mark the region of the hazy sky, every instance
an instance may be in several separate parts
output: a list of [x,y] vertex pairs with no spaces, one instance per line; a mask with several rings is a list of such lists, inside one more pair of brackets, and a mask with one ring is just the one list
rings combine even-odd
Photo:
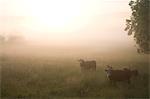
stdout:
[[130,0],[0,0],[0,33],[24,35],[28,40],[31,40],[37,43],[43,43],[48,42],[49,44],[74,45],[72,44],[98,45],[111,44],[128,46],[133,46],[133,42],[131,38],[129,38],[124,30],[125,26],[125,19],[130,16],[130,9],[128,5]]

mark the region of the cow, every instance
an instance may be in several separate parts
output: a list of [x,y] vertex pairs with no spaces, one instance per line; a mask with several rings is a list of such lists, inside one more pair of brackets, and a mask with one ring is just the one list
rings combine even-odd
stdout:
[[96,71],[96,61],[92,60],[93,61],[84,61],[83,59],[79,59],[81,60],[77,60],[80,62],[81,72],[90,71]]
[[136,70],[131,70],[127,68],[125,68],[121,70],[116,70],[108,68],[108,69],[105,70],[107,74],[107,76],[111,82],[115,82],[113,83],[120,81],[127,81],[128,83],[129,84],[130,84],[130,80],[132,76],[137,76],[138,75],[138,71]]

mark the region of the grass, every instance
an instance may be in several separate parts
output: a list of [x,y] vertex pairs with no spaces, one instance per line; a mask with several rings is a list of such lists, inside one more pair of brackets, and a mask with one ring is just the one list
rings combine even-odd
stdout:
[[[125,62],[116,62],[112,61],[100,63],[102,62],[98,61],[97,62],[97,71],[93,73],[88,73],[84,74],[80,72],[80,68],[78,63],[77,63],[75,59],[67,58],[55,58],[43,57],[39,58],[31,57],[4,57],[2,62],[1,75],[1,95],[2,99],[8,98],[9,99],[16,98],[35,99],[39,98],[44,99],[100,99],[98,98],[106,99],[115,98],[113,99],[135,98],[149,99],[148,86],[149,85],[148,80],[149,75],[148,72],[148,62],[137,61]],[[131,84],[129,85],[123,82],[119,82],[116,86],[111,85],[108,80],[106,76],[106,74],[104,70],[107,63],[111,64],[111,65],[116,67],[114,68],[124,68],[120,66],[127,66],[132,63],[132,64],[131,68],[135,68],[139,70],[140,74],[137,78],[132,78]]]

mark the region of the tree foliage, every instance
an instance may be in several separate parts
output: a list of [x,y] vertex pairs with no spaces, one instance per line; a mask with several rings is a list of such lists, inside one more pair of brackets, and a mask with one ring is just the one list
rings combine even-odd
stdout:
[[128,31],[128,35],[133,35],[135,41],[137,45],[137,50],[139,53],[143,53],[147,54],[150,53],[150,46],[149,48],[150,42],[150,38],[149,27],[150,29],[149,25],[150,21],[149,16],[150,18],[149,9],[150,1],[148,0],[134,0],[136,1],[131,0],[129,3],[129,5],[131,8],[132,13],[130,17],[130,19],[126,19],[126,26],[125,31]]

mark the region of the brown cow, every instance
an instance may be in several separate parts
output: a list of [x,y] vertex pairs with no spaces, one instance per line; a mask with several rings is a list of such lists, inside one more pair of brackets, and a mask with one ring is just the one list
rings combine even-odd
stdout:
[[82,59],[78,60],[80,63],[81,70],[82,72],[87,71],[96,71],[96,61],[92,60],[93,61],[85,61]]
[[132,70],[125,68],[122,70],[116,70],[110,69],[112,70],[108,69],[105,70],[110,81],[114,82],[121,81],[128,81],[126,82],[130,83],[130,80],[132,76],[137,76],[138,75],[138,71],[136,70]]

